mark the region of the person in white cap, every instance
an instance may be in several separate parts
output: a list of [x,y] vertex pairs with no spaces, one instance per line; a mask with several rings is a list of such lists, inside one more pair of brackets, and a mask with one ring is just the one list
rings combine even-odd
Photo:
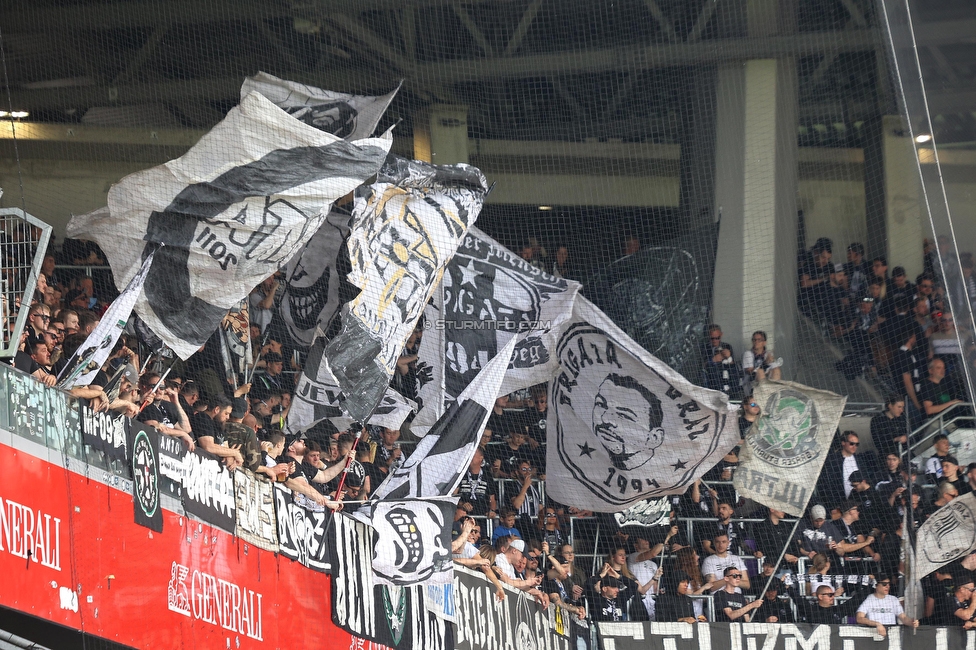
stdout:
[[540,602],[545,602],[548,606],[548,597],[538,588],[542,581],[542,575],[538,574],[523,579],[518,577],[514,566],[524,555],[525,549],[525,542],[521,539],[516,539],[511,542],[506,550],[495,557],[495,565],[499,579],[503,582],[515,588],[522,590],[531,595]]

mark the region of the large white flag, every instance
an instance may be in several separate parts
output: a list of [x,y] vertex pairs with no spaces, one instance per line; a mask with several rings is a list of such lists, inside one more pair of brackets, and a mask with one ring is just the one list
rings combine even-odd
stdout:
[[681,493],[725,456],[739,441],[737,421],[724,393],[697,387],[635,343],[604,314],[581,295],[576,297],[572,317],[563,327],[556,349],[559,372],[551,384],[548,412],[547,490],[562,503],[600,512],[617,512],[647,498]]
[[135,308],[142,320],[182,358],[190,357],[208,339],[226,313],[256,285],[282,267],[318,229],[334,201],[352,191],[380,169],[392,143],[391,136],[349,142],[300,122],[257,92],[251,93],[182,157],[165,164],[127,176],[110,189],[107,208],[70,219],[67,236],[96,241],[105,253],[119,287],[130,281],[150,252],[159,249]]
[[241,92],[242,100],[249,92],[258,92],[297,119],[315,128],[351,141],[370,137],[400,87],[383,96],[364,96],[344,94],[278,78],[265,72],[260,72],[244,81]]
[[919,529],[917,534],[915,560],[915,579],[919,580],[942,566],[963,558],[976,549],[976,493],[969,493],[952,501],[934,512]]
[[69,390],[77,386],[87,386],[94,380],[96,375],[108,358],[125,328],[137,299],[153,263],[154,256],[151,252],[143,263],[138,273],[131,279],[126,287],[108,308],[97,325],[78,349],[65,367],[59,382],[59,387],[65,390]]
[[342,312],[342,331],[327,346],[326,352],[337,380],[347,396],[347,410],[357,420],[365,420],[381,398],[392,377],[404,344],[416,325],[432,293],[463,236],[480,212],[487,189],[486,177],[476,168],[463,164],[440,166],[392,157],[381,169],[374,184],[357,192],[354,204],[352,230],[348,245],[352,269],[348,276],[349,281],[363,290]]
[[572,312],[572,305],[580,286],[577,282],[554,277],[533,266],[473,226],[465,236],[425,312],[427,327],[419,353],[420,389],[418,395],[422,408],[412,426],[416,429],[431,426],[485,365],[510,338],[517,338],[516,346],[500,392],[507,393],[549,381],[558,367],[554,352],[559,329]]
[[757,384],[752,397],[760,405],[761,415],[749,430],[739,454],[739,465],[732,480],[740,495],[797,517],[802,517],[819,476],[846,402],[846,397],[791,382],[768,380]]

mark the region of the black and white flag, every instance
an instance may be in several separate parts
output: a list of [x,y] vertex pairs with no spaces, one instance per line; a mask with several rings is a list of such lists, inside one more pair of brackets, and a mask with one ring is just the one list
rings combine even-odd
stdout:
[[264,96],[298,120],[315,128],[344,139],[352,141],[370,137],[392,100],[399,90],[399,86],[391,92],[382,96],[367,96],[351,95],[325,90],[296,82],[280,79],[263,71],[245,80],[241,92],[242,100],[249,92],[257,92]]
[[159,436],[158,432],[137,422],[133,422],[130,431],[130,466],[133,478],[134,519],[136,524],[147,527],[156,532],[162,533],[163,522],[159,474]]
[[580,286],[577,282],[554,277],[533,266],[473,226],[464,237],[425,313],[429,328],[420,347],[418,365],[422,384],[418,396],[423,406],[413,424],[414,428],[429,427],[476,376],[480,370],[510,338],[517,337],[515,350],[501,389],[503,394],[545,382],[554,376],[557,366],[554,351],[560,325],[572,314],[572,305]]
[[217,327],[224,315],[256,285],[279,269],[315,234],[335,200],[349,193],[378,171],[392,144],[391,136],[349,142],[303,123],[257,92],[251,92],[216,126],[183,156],[160,166],[129,175],[110,189],[107,208],[70,219],[67,236],[95,241],[106,254],[119,288],[130,280],[153,251],[156,255],[135,309],[148,326],[184,360],[197,351]]
[[347,397],[347,410],[354,419],[364,422],[379,402],[395,371],[397,359],[467,229],[474,223],[482,207],[487,188],[486,177],[476,168],[463,164],[440,166],[392,157],[383,167],[373,185],[358,191],[354,202],[352,230],[348,245],[352,269],[348,276],[349,281],[363,291],[342,310],[342,331],[328,345],[327,354],[337,380]]
[[276,296],[276,309],[294,343],[306,347],[311,346],[318,332],[326,332],[333,319],[338,315],[340,307],[339,288],[341,280],[337,268],[337,261],[344,243],[349,233],[350,214],[334,209],[304,247],[285,266],[285,284]]
[[376,534],[372,565],[376,583],[402,586],[418,584],[450,584],[453,580],[453,563],[451,549],[451,530],[458,501],[458,497],[439,497],[398,501],[382,500],[373,506],[371,523]]
[[279,550],[282,555],[307,567],[320,572],[327,572],[330,567],[328,550],[326,521],[330,515],[329,511],[311,511],[296,503],[292,491],[276,483],[274,487],[275,508],[277,515]]
[[251,325],[247,298],[243,298],[226,313],[220,324],[220,356],[224,363],[224,373],[229,384],[237,388],[238,382],[238,377],[248,377],[250,368],[254,358],[251,352]]
[[87,386],[94,380],[96,375],[111,353],[115,345],[125,328],[137,299],[142,289],[152,265],[154,255],[151,253],[143,262],[139,272],[131,279],[126,287],[108,308],[97,325],[78,349],[65,368],[63,376],[59,379],[59,387],[66,391],[78,386]]
[[[501,348],[495,358],[489,361],[478,375],[420,441],[411,455],[377,487],[373,494],[374,499],[401,500],[411,498],[429,498],[451,495],[469,465],[491,412],[515,345],[514,337]],[[366,510],[362,507],[357,513]]]
[[247,469],[239,468],[234,473],[235,501],[237,514],[235,535],[253,545],[272,552],[279,551],[274,502],[274,483],[266,478],[260,477]]
[[[346,398],[333,375],[324,351],[326,344],[325,338],[318,338],[312,346],[297,385],[286,423],[286,432],[294,434],[306,431],[317,423],[327,419],[340,431],[345,431],[354,420],[345,409]],[[399,429],[408,416],[416,409],[415,403],[405,398],[391,388],[387,388],[379,404],[374,410],[367,423],[392,429]]]
[[954,499],[948,504],[936,510],[918,530],[916,542],[915,563],[915,580],[919,580],[939,568],[954,561],[964,558],[976,549],[976,493],[969,493]]
[[797,517],[802,517],[820,474],[846,403],[846,397],[791,382],[768,380],[756,384],[752,398],[760,405],[761,415],[747,432],[739,454],[739,464],[733,479],[734,486],[741,496]]
[[565,324],[556,349],[559,371],[551,383],[548,413],[547,491],[560,495],[560,501],[584,509],[602,512],[617,512],[648,498],[682,493],[733,448],[739,440],[737,421],[724,393],[697,387],[639,346],[585,298],[577,296],[571,320]]
[[103,452],[107,458],[124,462],[127,457],[128,432],[131,420],[119,414],[112,412],[97,412],[83,404],[80,409],[81,428],[85,444],[93,449]]

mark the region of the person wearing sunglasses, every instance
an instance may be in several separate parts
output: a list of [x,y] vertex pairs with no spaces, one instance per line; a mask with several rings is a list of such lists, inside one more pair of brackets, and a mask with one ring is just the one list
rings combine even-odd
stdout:
[[731,345],[722,341],[722,331],[720,325],[712,324],[707,327],[707,336],[702,345],[703,381],[703,387],[724,392],[734,399],[742,398],[742,373],[736,362]]
[[852,490],[849,480],[851,474],[855,471],[866,469],[862,466],[863,460],[859,453],[860,443],[858,435],[853,431],[844,431],[842,435],[839,450],[831,451],[828,455],[817,486],[817,491],[828,505],[835,505],[849,497]]
[[951,591],[944,594],[943,598],[944,606],[939,607],[937,602],[933,624],[948,627],[961,626],[965,629],[973,629],[976,625],[976,598],[974,594],[976,586],[970,573],[966,572],[952,577],[950,583],[955,585]]
[[798,602],[802,605],[801,616],[807,623],[815,625],[823,624],[832,625],[839,625],[846,624],[849,617],[855,616],[857,608],[861,601],[853,598],[843,603],[838,603],[837,599],[843,592],[843,587],[835,588],[828,584],[821,584],[816,591],[814,604],[802,600]]
[[880,573],[876,578],[875,592],[867,597],[857,609],[856,620],[859,625],[874,627],[882,638],[887,636],[886,626],[901,624],[908,627],[917,628],[919,624],[917,620],[906,615],[897,597],[891,595],[892,579],[888,576]]
[[713,598],[716,622],[734,622],[740,619],[749,622],[752,612],[762,606],[763,601],[758,599],[751,602],[747,602],[740,586],[744,573],[736,567],[727,567],[724,572],[724,586],[718,591],[714,593]]

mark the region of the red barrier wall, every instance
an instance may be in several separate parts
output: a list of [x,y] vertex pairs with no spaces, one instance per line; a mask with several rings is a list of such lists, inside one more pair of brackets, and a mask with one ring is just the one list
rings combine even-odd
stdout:
[[349,635],[331,624],[330,577],[249,545],[223,531],[164,510],[163,534],[134,524],[132,495],[4,445],[0,447],[0,605],[97,636],[139,648],[355,648]]

